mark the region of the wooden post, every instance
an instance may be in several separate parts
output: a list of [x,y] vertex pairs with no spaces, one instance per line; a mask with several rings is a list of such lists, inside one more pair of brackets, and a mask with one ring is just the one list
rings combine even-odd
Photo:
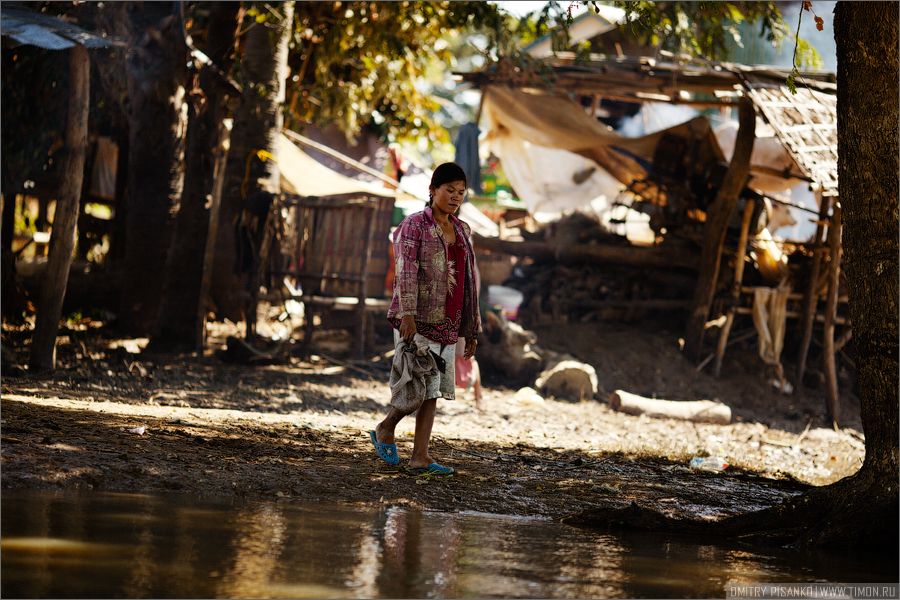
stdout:
[[31,373],[55,369],[55,346],[75,243],[75,237],[83,177],[88,134],[90,75],[90,59],[88,51],[84,46],[77,44],[70,49],[70,87],[66,139],[62,181],[59,189],[51,235],[48,267],[44,275],[38,305],[30,359]]
[[248,275],[249,282],[248,289],[250,295],[248,303],[246,330],[248,334],[244,337],[249,341],[257,338],[259,291],[269,264],[270,251],[277,233],[278,222],[281,218],[281,202],[280,195],[274,195],[265,219],[261,226],[263,227],[263,238],[257,253],[257,268]]
[[749,98],[743,97],[739,106],[739,126],[732,160],[713,204],[707,214],[707,219],[703,229],[702,249],[699,274],[693,307],[686,326],[684,352],[689,361],[698,362],[702,352],[703,336],[708,315],[715,291],[723,244],[728,224],[735,208],[738,197],[745,186],[749,175],[751,155],[755,138],[755,129],[756,117],[754,105]]
[[300,348],[301,357],[305,360],[307,360],[311,357],[312,339],[314,334],[315,326],[314,320],[315,318],[314,303],[305,300],[304,305],[304,338]]
[[812,336],[812,331],[818,296],[818,283],[822,260],[822,254],[818,249],[822,242],[824,234],[824,225],[830,208],[831,196],[822,196],[821,192],[817,192],[820,206],[819,217],[817,223],[814,246],[816,250],[813,259],[809,283],[803,303],[802,315],[803,321],[803,332],[797,360],[798,369],[796,385],[798,390],[802,388],[808,354]]
[[734,307],[739,300],[743,275],[747,245],[749,236],[749,228],[755,205],[754,201],[746,200],[736,256],[736,263],[731,295],[734,303],[728,308],[726,319],[719,336],[714,366],[714,377],[719,378],[721,366],[728,338],[734,317]]
[[208,231],[204,255],[202,277],[200,287],[198,306],[197,329],[195,340],[196,350],[201,351],[206,347],[206,318],[216,241],[218,234],[219,213],[225,177],[225,169],[227,158],[226,142],[230,136],[228,128],[221,127],[219,142],[217,146],[217,156],[214,171],[214,182],[210,202]]
[[365,351],[366,329],[366,304],[369,270],[378,204],[377,199],[371,199],[371,210],[364,211],[369,214],[360,280],[355,320],[355,335],[354,358],[362,359]]
[[834,333],[834,326],[838,296],[840,267],[841,229],[841,214],[839,202],[835,201],[833,209],[833,216],[828,232],[828,241],[831,259],[829,274],[829,281],[825,312],[825,320],[823,328],[823,367],[826,383],[826,397],[828,417],[835,425],[839,419],[840,413],[835,356]]

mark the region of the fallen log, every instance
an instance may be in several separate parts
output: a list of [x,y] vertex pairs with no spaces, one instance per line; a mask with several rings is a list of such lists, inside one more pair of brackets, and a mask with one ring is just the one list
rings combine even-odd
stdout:
[[699,253],[681,245],[637,246],[577,244],[569,248],[561,249],[557,255],[552,246],[543,241],[515,241],[505,240],[495,237],[484,237],[474,233],[474,247],[480,251],[503,253],[522,257],[527,256],[539,261],[551,261],[556,260],[562,263],[578,264],[583,263],[603,263],[641,267],[658,267],[667,268],[676,267],[697,270]]
[[535,387],[545,396],[575,401],[581,401],[592,398],[598,389],[598,380],[595,370],[592,366],[564,356],[563,359],[553,361],[550,367],[544,370],[535,382]]
[[620,390],[616,390],[608,397],[608,404],[614,410],[628,414],[635,415],[645,414],[649,416],[719,424],[729,424],[731,419],[731,411],[729,407],[719,402],[709,400],[689,401],[675,401],[646,398]]

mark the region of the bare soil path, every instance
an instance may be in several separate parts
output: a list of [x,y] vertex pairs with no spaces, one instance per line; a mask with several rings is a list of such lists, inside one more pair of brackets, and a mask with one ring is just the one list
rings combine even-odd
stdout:
[[[128,352],[138,342],[85,334],[79,342],[60,345],[57,371],[49,375],[12,377],[4,367],[0,419],[3,489],[48,489],[229,494],[256,499],[296,499],[361,504],[405,504],[438,511],[476,511],[559,519],[589,508],[636,504],[674,516],[708,519],[772,506],[812,485],[825,485],[857,471],[865,454],[857,401],[849,389],[842,389],[844,422],[837,431],[824,422],[824,397],[815,391],[784,396],[766,380],[752,344],[729,349],[721,379],[697,370],[680,357],[677,336],[660,328],[581,324],[536,331],[542,346],[570,353],[597,369],[601,389],[596,399],[574,402],[534,398],[496,384],[486,388],[484,412],[475,411],[471,396],[459,391],[459,400],[439,403],[433,438],[433,456],[458,470],[452,477],[411,476],[401,469],[412,447],[412,417],[397,428],[401,467],[390,466],[375,455],[368,434],[389,407],[387,358],[356,364],[341,358],[345,339],[323,340],[320,353],[333,358],[279,365],[254,366],[225,364],[214,355],[229,332],[222,328],[205,356],[154,358]],[[718,399],[731,407],[734,420],[727,426],[628,415],[611,410],[604,400],[615,389],[673,400]],[[723,455],[732,465],[722,473],[697,472],[686,467],[695,455]]]

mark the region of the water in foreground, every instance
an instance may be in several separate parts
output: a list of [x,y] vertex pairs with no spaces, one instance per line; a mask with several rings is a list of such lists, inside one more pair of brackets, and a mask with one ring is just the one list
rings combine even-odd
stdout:
[[482,514],[427,512],[405,506],[366,508],[323,503],[247,502],[233,499],[111,494],[74,494],[6,491],[2,493],[2,595],[9,598],[90,597],[392,598],[655,598],[724,597],[727,585],[745,582],[794,583],[817,582],[897,582],[897,558],[765,550],[646,533],[612,534],[570,527],[550,521]]

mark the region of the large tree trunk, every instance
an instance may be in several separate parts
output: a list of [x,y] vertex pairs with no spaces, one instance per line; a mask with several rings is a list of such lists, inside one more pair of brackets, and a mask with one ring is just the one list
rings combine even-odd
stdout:
[[852,3],[838,2],[834,21],[838,63],[838,162],[839,191],[844,227],[844,267],[847,277],[862,418],[866,442],[866,457],[858,479],[865,486],[850,499],[863,507],[869,501],[892,511],[894,525],[891,531],[896,549],[898,486],[898,179],[898,4],[891,2]]
[[227,73],[234,55],[240,9],[240,2],[212,2],[206,51],[214,65],[202,65],[198,77],[198,88],[191,95],[186,143],[184,187],[177,219],[173,244],[166,263],[162,300],[148,348],[154,351],[192,351],[202,349],[202,329],[197,322],[204,313],[197,309],[202,301],[200,293],[211,206],[207,202],[213,195],[216,159],[219,153],[226,150],[218,147],[229,94],[220,74]]
[[38,302],[30,362],[31,372],[55,369],[55,345],[75,242],[75,236],[83,179],[88,130],[90,75],[90,59],[87,48],[77,44],[70,51],[69,105],[64,166],[52,228],[48,267],[45,273]]
[[173,10],[177,3],[161,2],[128,2],[125,7],[131,30],[127,70],[130,128],[123,291],[118,325],[124,333],[141,336],[149,334],[160,305],[165,265],[173,233],[173,220],[181,193],[185,120],[183,114],[186,49],[180,18]]
[[220,214],[210,296],[218,317],[236,321],[246,318],[249,332],[255,322],[255,315],[246,315],[252,299],[252,280],[257,266],[254,260],[238,261],[236,226],[243,208],[244,200],[260,189],[277,194],[280,189],[280,176],[275,160],[277,135],[281,130],[287,58],[287,43],[293,22],[293,2],[279,4],[278,25],[255,23],[247,29],[242,65],[244,87],[243,92],[235,111]]
[[728,224],[731,218],[740,194],[747,182],[755,136],[755,110],[749,98],[743,98],[739,106],[739,128],[731,163],[713,204],[708,212],[707,219],[703,229],[703,244],[700,262],[699,276],[694,301],[694,305],[685,330],[684,354],[690,360],[697,363],[701,357],[705,326],[716,290],[716,286],[721,260],[721,254]]

